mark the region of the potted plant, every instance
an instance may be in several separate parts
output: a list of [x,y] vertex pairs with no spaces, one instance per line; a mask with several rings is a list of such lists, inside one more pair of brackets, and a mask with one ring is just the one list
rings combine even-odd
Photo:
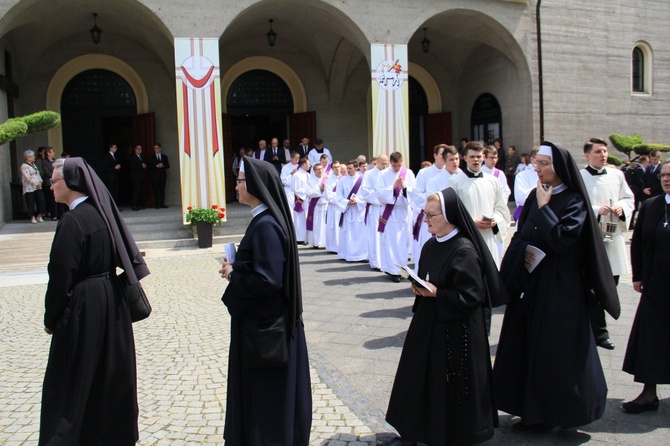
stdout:
[[213,225],[215,224],[220,225],[225,217],[225,208],[219,208],[218,205],[214,204],[209,208],[195,208],[191,206],[187,207],[186,221],[191,225],[196,227],[197,232],[198,244],[199,248],[208,248],[212,246],[213,230]]

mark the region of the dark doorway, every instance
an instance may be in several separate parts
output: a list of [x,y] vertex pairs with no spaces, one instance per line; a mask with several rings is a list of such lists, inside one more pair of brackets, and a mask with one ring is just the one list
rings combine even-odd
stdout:
[[[136,99],[132,88],[120,75],[107,70],[95,69],[83,72],[74,77],[65,87],[61,100],[61,107],[63,138],[63,150],[74,156],[83,157],[100,175],[103,159],[109,143],[115,143],[122,160],[126,158],[134,143],[134,131],[133,118],[136,114]],[[121,179],[120,201],[125,201],[126,192],[123,186],[127,182]]]
[[471,116],[472,140],[483,140],[486,145],[493,145],[493,141],[497,138],[503,139],[502,118],[501,110],[497,100],[493,94],[485,93],[478,97],[473,106]]
[[409,153],[410,161],[409,166],[414,172],[418,172],[423,161],[427,159],[425,156],[426,150],[426,119],[429,111],[427,97],[423,88],[417,80],[410,76],[408,88],[409,110]]
[[[272,137],[278,137],[280,146],[284,138],[291,138],[289,121],[293,110],[293,102],[291,93],[285,82],[278,76],[270,71],[262,70],[251,70],[239,76],[231,86],[226,99],[227,116],[230,121],[230,134],[231,147],[225,147],[227,170],[232,163],[234,156],[240,147],[257,149],[259,140],[265,139],[269,148]],[[229,191],[234,187],[234,179],[227,174],[227,180]],[[236,195],[229,195],[230,199]]]

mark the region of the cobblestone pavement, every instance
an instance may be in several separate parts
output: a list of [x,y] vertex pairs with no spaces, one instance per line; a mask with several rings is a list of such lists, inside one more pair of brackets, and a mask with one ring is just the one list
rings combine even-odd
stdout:
[[[412,297],[406,284],[394,284],[364,263],[347,263],[324,251],[301,247],[305,324],[309,350],[313,393],[312,445],[373,445],[389,438],[394,430],[384,422],[384,414],[405,335],[411,316]],[[155,310],[150,318],[135,325],[140,411],[140,445],[221,444],[224,420],[229,329],[229,318],[220,298],[226,283],[218,275],[222,246],[209,249],[153,250],[147,251],[147,261],[152,272],[143,282]],[[50,339],[42,330],[43,299],[47,277],[44,272],[48,251],[40,250],[24,258],[25,240],[16,241],[9,224],[0,230],[0,326],[0,444],[12,445],[35,444],[39,425],[41,386]],[[611,335],[618,348],[613,351],[599,350],[609,387],[608,406],[604,418],[582,428],[522,436],[511,431],[512,416],[501,413],[501,425],[490,444],[573,445],[585,443],[631,445],[653,445],[670,444],[670,386],[660,386],[661,408],[657,413],[626,415],[620,409],[621,401],[636,396],[641,386],[620,370],[637,301],[627,276],[619,287],[623,310],[620,321],[609,320]],[[493,319],[492,356],[495,352],[503,313],[498,309]],[[45,230],[29,238],[34,244],[49,246],[52,232]],[[13,239],[16,244],[10,253],[6,248]]]

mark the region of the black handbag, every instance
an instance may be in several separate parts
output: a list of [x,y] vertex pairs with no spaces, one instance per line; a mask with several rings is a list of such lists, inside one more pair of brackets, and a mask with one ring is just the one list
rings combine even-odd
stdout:
[[285,366],[288,362],[289,356],[284,315],[282,315],[277,318],[260,321],[243,318],[242,335],[242,358],[244,366],[250,368],[260,368]]
[[121,284],[129,309],[132,322],[137,322],[148,318],[151,313],[152,309],[147,296],[139,280],[136,284],[129,284],[125,273],[123,273],[119,276]]

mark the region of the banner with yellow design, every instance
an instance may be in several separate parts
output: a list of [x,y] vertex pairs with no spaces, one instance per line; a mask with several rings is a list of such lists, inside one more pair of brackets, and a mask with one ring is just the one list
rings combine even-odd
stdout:
[[222,137],[220,75],[218,38],[175,38],[175,63],[178,131],[180,164],[182,211],[186,214],[188,206],[206,208],[216,205],[225,209],[225,187],[223,141]]
[[371,44],[372,105],[373,157],[383,153],[389,154],[396,151],[401,153],[406,165],[409,165],[409,117],[408,94],[408,58],[406,45],[380,44]]

